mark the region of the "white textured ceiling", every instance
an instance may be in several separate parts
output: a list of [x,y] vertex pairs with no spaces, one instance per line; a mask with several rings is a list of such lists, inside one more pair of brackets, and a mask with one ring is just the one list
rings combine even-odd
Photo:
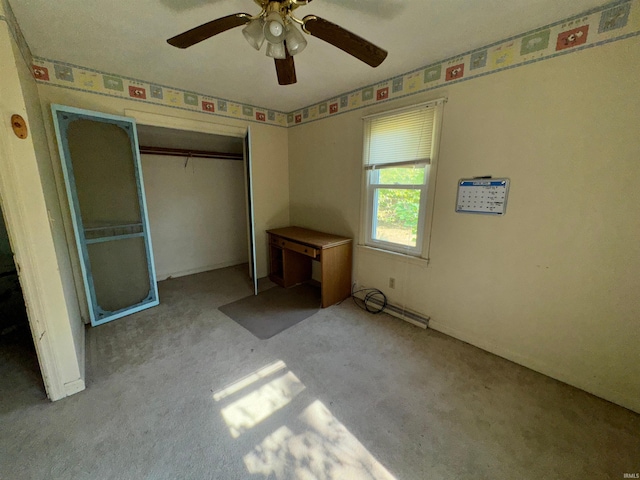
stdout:
[[260,10],[252,0],[112,0],[104,1],[68,0],[9,0],[28,43],[34,55],[103,71],[286,112],[398,75],[429,64],[577,14],[607,2],[595,0],[317,0],[297,10],[297,17],[313,14],[340,25],[389,51],[389,56],[382,65],[374,69],[319,39],[308,36],[308,48],[295,57],[298,84],[286,86],[278,86],[273,60],[251,48],[242,36],[241,28],[235,28],[185,50],[179,50],[167,44],[166,39],[193,27],[222,16],[240,12],[255,14]]

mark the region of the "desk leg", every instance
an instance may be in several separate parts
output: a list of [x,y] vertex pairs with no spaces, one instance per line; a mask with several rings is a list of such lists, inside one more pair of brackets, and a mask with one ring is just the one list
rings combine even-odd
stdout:
[[325,308],[343,300],[351,295],[352,246],[351,243],[322,250],[321,269],[322,295],[322,307]]

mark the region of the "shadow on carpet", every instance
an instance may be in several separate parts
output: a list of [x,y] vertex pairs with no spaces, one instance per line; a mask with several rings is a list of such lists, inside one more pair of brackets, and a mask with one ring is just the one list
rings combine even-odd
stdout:
[[260,293],[256,296],[250,296],[218,308],[220,311],[248,330],[259,339],[268,339],[318,312],[321,304],[321,295],[320,288],[305,283],[288,289],[276,286]]

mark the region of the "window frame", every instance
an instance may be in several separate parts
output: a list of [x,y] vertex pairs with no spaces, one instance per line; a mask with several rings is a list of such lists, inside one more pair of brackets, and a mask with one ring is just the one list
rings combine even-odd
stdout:
[[[368,176],[367,183],[367,204],[368,210],[367,219],[368,223],[367,232],[367,245],[400,253],[404,253],[415,256],[419,256],[422,250],[425,216],[428,181],[429,173],[427,164],[424,164],[425,170],[424,181],[420,184],[387,184],[377,183],[379,180],[380,172],[384,168],[373,169],[367,170],[365,174]],[[378,204],[376,197],[378,191],[383,189],[390,190],[420,190],[420,196],[416,240],[416,246],[414,247],[374,238],[372,233],[376,231],[377,223],[377,216]]]
[[[429,252],[435,192],[435,185],[442,119],[443,106],[447,99],[441,98],[432,101],[363,117],[364,130],[363,135],[363,178],[361,214],[361,227],[360,244],[383,251],[425,259],[429,259]],[[434,108],[434,118],[432,134],[432,150],[429,160],[418,160],[409,164],[405,162],[398,162],[395,166],[391,164],[382,165],[378,168],[368,165],[370,136],[367,123],[370,119],[401,114],[410,110],[416,110],[422,108]],[[377,222],[377,211],[376,192],[382,189],[395,189],[402,190],[413,189],[421,191],[419,206],[417,231],[415,247],[373,238]],[[376,183],[379,179],[380,171],[386,168],[399,168],[424,164],[425,172],[422,184],[384,184]]]

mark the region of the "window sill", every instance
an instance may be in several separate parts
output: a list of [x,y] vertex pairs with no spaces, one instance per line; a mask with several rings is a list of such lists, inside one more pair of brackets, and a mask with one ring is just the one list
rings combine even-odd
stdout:
[[429,259],[405,254],[361,244],[357,244],[356,248],[361,251],[366,253],[393,259],[421,267],[427,267],[429,263]]

